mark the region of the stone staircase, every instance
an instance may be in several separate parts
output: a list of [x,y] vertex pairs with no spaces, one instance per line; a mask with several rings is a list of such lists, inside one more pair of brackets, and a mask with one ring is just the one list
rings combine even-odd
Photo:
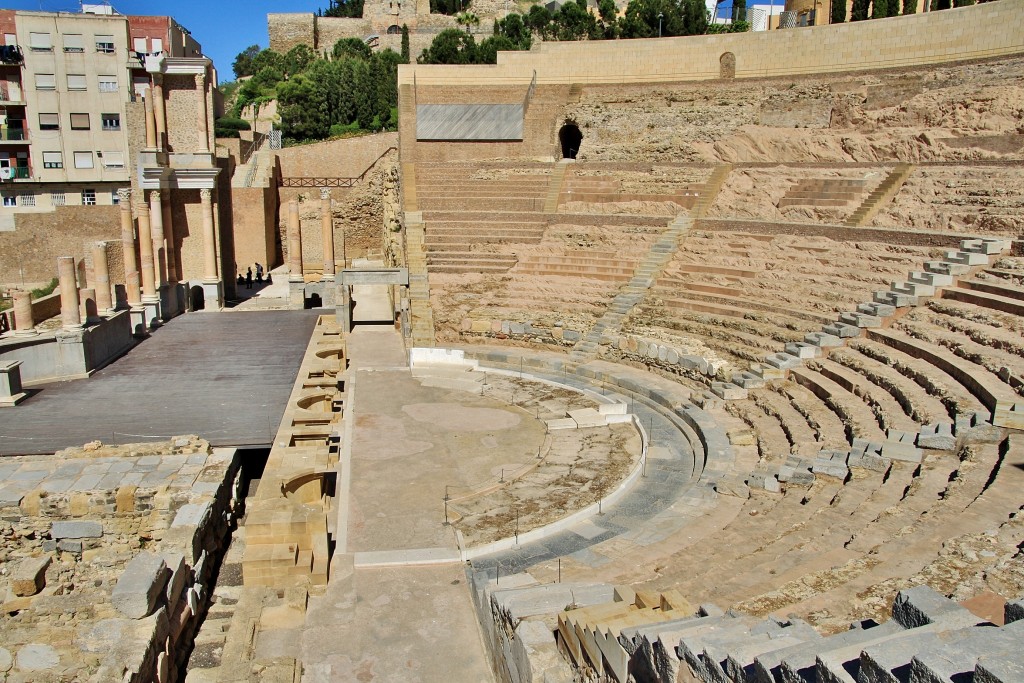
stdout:
[[269,187],[270,177],[274,166],[272,162],[273,152],[270,148],[269,139],[264,141],[260,148],[252,155],[247,163],[237,166],[231,180],[232,188]]
[[695,221],[704,216],[716,197],[731,170],[731,164],[717,166],[700,192],[699,198],[688,216],[682,214],[672,221],[638,265],[629,281],[617,294],[603,316],[575,346],[570,354],[570,359],[575,362],[584,362],[595,357],[602,337],[607,333],[613,334],[617,332],[628,315],[644,298],[678,249],[682,240],[691,229]]
[[412,347],[433,347],[435,343],[434,323],[429,294],[429,284],[427,272],[427,257],[424,245],[424,226],[421,212],[405,211],[406,235],[406,260],[409,271],[410,316]]
[[867,225],[882,208],[895,197],[915,168],[914,164],[898,164],[888,176],[865,198],[863,202],[846,220],[844,224],[850,227],[857,227]]
[[545,198],[544,209],[544,214],[552,214],[557,213],[559,199],[570,162],[569,160],[562,160],[557,162],[551,173],[549,188]]

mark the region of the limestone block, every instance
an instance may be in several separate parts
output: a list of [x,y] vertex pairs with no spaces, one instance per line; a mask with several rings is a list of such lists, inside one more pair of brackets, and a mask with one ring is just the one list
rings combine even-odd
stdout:
[[519,335],[525,334],[526,330],[526,324],[514,322],[509,325],[511,335],[512,334]]
[[1018,682],[1024,680],[1024,662],[1019,650],[1012,657],[1000,656],[984,656],[979,659],[975,668],[973,679],[973,683],[1005,683]]
[[925,264],[925,270],[932,273],[945,274],[955,276],[965,274],[970,271],[970,266],[962,264],[957,264],[944,261],[927,261]]
[[563,429],[576,429],[578,425],[577,425],[576,421],[571,418],[562,418],[558,419],[546,420],[547,429],[551,431]]
[[187,582],[191,580],[191,569],[187,566],[184,555],[180,553],[170,552],[163,553],[164,560],[171,573],[166,586],[165,595],[167,604],[172,606],[181,598],[181,593]]
[[13,658],[10,651],[0,646],[0,673],[7,673],[13,666]]
[[864,469],[876,472],[885,472],[888,468],[891,461],[874,454],[866,453],[859,453],[857,454],[851,454],[848,459],[847,464],[849,468],[857,468]]
[[1024,597],[1013,600],[1008,600],[1004,606],[1004,621],[1006,625],[1024,619]]
[[785,352],[800,359],[813,359],[821,356],[821,349],[814,345],[798,342],[794,342],[785,344]]
[[158,598],[163,591],[168,578],[167,566],[164,559],[144,550],[134,557],[125,568],[111,594],[111,602],[118,611],[131,619],[142,619],[149,615],[156,606]]
[[1018,430],[1024,429],[1024,403],[1010,403],[1003,401],[998,401],[993,412],[992,423],[995,426]]
[[860,328],[879,328],[883,325],[880,317],[856,312],[842,312],[839,317],[839,321],[848,325]]
[[860,328],[855,325],[850,325],[842,323],[834,323],[823,328],[823,331],[827,333],[844,339],[858,337],[861,333]]
[[718,382],[713,382],[711,386],[711,391],[717,396],[725,400],[739,400],[747,398],[748,394],[747,389],[730,383]]
[[842,340],[837,336],[821,332],[813,332],[805,335],[804,339],[805,343],[811,344],[823,348],[842,346]]
[[60,663],[59,653],[51,646],[43,643],[28,643],[19,650],[16,657],[16,663],[17,669],[23,672],[42,671],[58,667]]
[[171,528],[175,528],[193,526],[201,526],[204,520],[210,512],[212,503],[210,500],[204,503],[191,503],[183,505],[179,508],[171,525]]
[[873,316],[884,317],[890,317],[895,314],[896,310],[895,306],[887,303],[875,302],[858,304],[858,312]]
[[564,329],[562,335],[564,341],[570,342],[574,343],[579,341],[582,337],[582,334],[579,332],[574,330]]
[[10,587],[14,594],[21,597],[35,595],[45,587],[45,572],[51,561],[51,557],[47,554],[39,557],[25,558],[14,564],[10,574]]
[[820,459],[816,459],[812,468],[812,474],[830,476],[843,480],[847,477],[849,472],[848,467],[844,464],[838,463],[830,459],[826,460]]
[[989,261],[988,256],[984,254],[961,251],[947,251],[943,260],[950,263],[970,266],[987,265]]
[[769,355],[765,359],[766,363],[774,367],[781,369],[788,369],[801,366],[801,362],[799,358],[785,353],[777,353]]
[[50,534],[51,538],[56,539],[68,539],[101,538],[103,535],[103,528],[101,522],[87,521],[60,521],[52,523]]
[[893,619],[905,628],[914,628],[938,622],[947,623],[952,627],[966,627],[980,622],[981,620],[959,605],[924,584],[900,591],[895,598],[892,610]]
[[911,282],[939,287],[945,286],[949,286],[953,284],[953,276],[945,273],[919,272],[912,272],[908,279]]
[[922,450],[910,444],[891,442],[882,443],[881,456],[888,459],[919,463],[922,458]]
[[920,303],[918,297],[908,294],[889,291],[882,291],[873,293],[873,300],[878,303],[891,305],[896,308],[917,306]]
[[956,443],[956,439],[953,434],[953,428],[952,424],[946,423],[936,423],[922,426],[917,438],[917,447],[938,450],[954,450]]
[[488,320],[473,320],[471,323],[470,331],[476,333],[485,333],[491,331],[491,322]]

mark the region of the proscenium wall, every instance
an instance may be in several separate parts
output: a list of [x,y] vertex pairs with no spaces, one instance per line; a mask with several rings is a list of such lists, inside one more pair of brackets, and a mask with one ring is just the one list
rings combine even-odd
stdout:
[[[92,241],[120,239],[119,207],[109,206],[70,206],[58,207],[52,212],[17,214],[15,231],[0,233],[0,286],[21,286],[23,279],[26,285],[47,283],[57,275],[57,257],[72,256],[79,262],[84,258]],[[120,262],[111,265],[111,278],[123,283],[123,273],[119,273]]]

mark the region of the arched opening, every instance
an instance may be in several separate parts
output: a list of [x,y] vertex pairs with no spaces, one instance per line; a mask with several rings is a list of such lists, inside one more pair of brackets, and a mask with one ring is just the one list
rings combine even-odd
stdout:
[[392,35],[401,33],[401,28],[397,25],[392,25],[387,28],[386,34],[392,34]]
[[727,79],[735,78],[736,66],[736,62],[735,55],[730,52],[725,52],[720,57],[720,78]]
[[204,292],[202,286],[194,286],[190,289],[191,311],[197,311],[205,309]]
[[569,159],[576,159],[583,139],[583,135],[576,124],[567,122],[559,131],[559,139],[561,147],[562,158]]

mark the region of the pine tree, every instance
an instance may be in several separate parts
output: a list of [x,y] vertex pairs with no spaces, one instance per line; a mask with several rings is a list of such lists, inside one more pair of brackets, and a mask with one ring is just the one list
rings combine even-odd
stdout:
[[888,16],[888,8],[889,0],[873,0],[871,10],[871,18],[873,19],[884,18]]
[[845,0],[832,0],[830,23],[835,24],[845,23],[847,18],[846,15],[846,4]]
[[870,0],[853,0],[851,11],[851,21],[859,21],[867,19],[870,6]]
[[410,45],[409,30],[406,24],[403,24],[401,28],[401,53],[402,63],[406,64],[410,64]]

